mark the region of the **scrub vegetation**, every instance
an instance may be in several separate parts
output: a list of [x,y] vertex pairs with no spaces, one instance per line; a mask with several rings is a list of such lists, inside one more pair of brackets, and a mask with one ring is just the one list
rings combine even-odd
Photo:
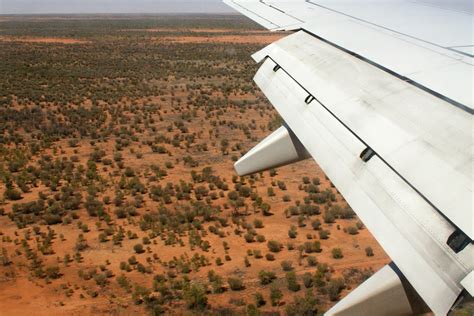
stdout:
[[239,15],[223,16],[118,16],[0,17],[0,229],[0,310],[8,315],[95,314],[202,314],[259,315],[267,312],[284,315],[312,315],[323,312],[389,260],[318,166],[311,160],[247,177],[237,177],[232,164],[260,140],[280,126],[282,120],[251,80],[258,67],[250,58],[251,54],[284,35],[266,32]]

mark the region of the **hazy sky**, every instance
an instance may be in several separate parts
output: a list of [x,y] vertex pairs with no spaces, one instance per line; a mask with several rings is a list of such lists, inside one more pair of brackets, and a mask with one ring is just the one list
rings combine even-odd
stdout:
[[220,0],[0,0],[0,14],[32,14],[55,13],[222,13],[235,12]]

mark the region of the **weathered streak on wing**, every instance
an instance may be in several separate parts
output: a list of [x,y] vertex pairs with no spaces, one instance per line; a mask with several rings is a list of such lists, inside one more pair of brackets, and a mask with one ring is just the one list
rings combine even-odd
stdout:
[[474,113],[473,80],[473,58],[468,47],[474,45],[472,26],[474,22],[472,14],[446,10],[434,7],[428,7],[412,1],[370,2],[357,2],[357,6],[352,1],[267,1],[235,0],[226,2],[241,6],[236,9],[252,18],[247,9],[252,4],[259,2],[258,8],[252,7],[262,17],[270,21],[281,21],[280,15],[284,13],[301,21],[297,24],[276,22],[280,29],[303,29],[344,49],[360,56],[399,76],[450,100],[456,105],[465,108],[469,113]]
[[[472,243],[456,255],[446,244],[446,240],[456,229],[413,188],[420,189],[429,200],[446,206],[458,225],[472,236],[472,199],[472,170],[466,167],[472,164],[470,151],[472,147],[470,115],[447,104],[443,101],[400,80],[303,32],[299,32],[275,43],[258,53],[255,58],[265,60],[255,78],[256,82],[306,148],[318,163],[417,291],[436,314],[446,314],[462,290],[461,282],[474,268]],[[368,143],[378,154],[367,163],[362,162],[358,156]],[[457,185],[461,192],[453,192],[450,187],[443,187],[443,177]],[[447,196],[440,200],[432,194],[441,188]],[[306,104],[305,99],[310,93],[320,101]],[[437,132],[438,124],[447,129],[446,134]],[[277,62],[283,69],[274,71]],[[448,209],[454,204],[460,209]],[[442,178],[436,178],[437,173],[442,174]],[[443,121],[443,115],[451,119]],[[413,186],[408,185],[407,181],[414,182]],[[417,157],[415,153],[424,153]]]

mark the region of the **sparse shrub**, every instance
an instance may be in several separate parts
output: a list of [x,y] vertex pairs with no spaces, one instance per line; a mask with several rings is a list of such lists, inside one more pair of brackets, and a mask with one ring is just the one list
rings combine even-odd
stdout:
[[289,271],[293,270],[292,262],[290,261],[285,260],[281,262],[281,266],[284,272],[285,271]]
[[323,216],[323,219],[325,223],[334,223],[335,221],[335,217],[333,213],[329,210],[325,212]]
[[321,224],[320,220],[317,219],[313,221],[312,222],[311,224],[313,229],[315,230],[319,230],[321,226]]
[[313,285],[313,277],[310,272],[305,272],[302,277],[303,283],[306,288],[311,288]]
[[244,289],[244,285],[242,279],[238,278],[236,278],[230,277],[232,278],[228,278],[228,283],[231,290],[236,291],[240,291]]
[[289,231],[288,232],[288,236],[293,239],[297,237],[297,229],[296,227],[292,225]]
[[254,234],[253,234],[249,232],[244,235],[244,239],[245,239],[247,243],[251,243],[255,241],[254,238]]
[[347,232],[351,235],[355,235],[358,234],[358,230],[357,227],[351,226],[347,228]]
[[319,241],[317,241],[311,242],[309,241],[304,243],[304,251],[307,253],[318,253],[322,251],[321,249],[321,245]]
[[144,249],[143,245],[141,244],[137,244],[133,246],[134,251],[138,254],[142,254],[141,253],[145,252]]
[[306,259],[309,267],[310,266],[312,267],[317,265],[317,261],[316,257],[312,256],[308,256]]
[[203,285],[199,283],[193,283],[185,288],[183,292],[183,298],[186,303],[186,305],[189,309],[196,310],[202,310],[206,308],[208,303],[208,299],[206,293],[206,291]]
[[327,286],[327,292],[329,297],[331,301],[336,301],[339,297],[339,295],[343,289],[344,289],[345,285],[344,279],[340,278],[336,278],[338,279],[334,279],[330,280]]
[[331,252],[332,253],[332,257],[335,259],[339,259],[343,258],[343,254],[341,249],[339,248],[333,248]]
[[263,221],[259,219],[255,219],[254,222],[254,227],[257,228],[261,228],[265,227],[263,225]]
[[267,261],[274,261],[275,259],[274,255],[271,253],[267,253],[265,256],[265,257]]
[[328,239],[330,234],[329,231],[325,230],[320,230],[319,232],[319,236],[321,240],[324,240]]
[[282,246],[280,242],[274,240],[270,240],[267,244],[268,249],[272,252],[280,252],[282,248]]
[[58,266],[50,266],[45,269],[45,277],[49,279],[57,279],[61,277],[61,275],[60,270]]
[[286,274],[286,279],[288,287],[289,290],[295,292],[299,291],[301,288],[300,284],[297,282],[297,278],[295,272],[291,271]]
[[265,305],[266,303],[266,302],[263,296],[260,292],[256,292],[254,295],[254,298],[256,307],[260,307]]
[[275,286],[272,286],[270,289],[270,298],[272,306],[276,306],[280,305],[280,302],[283,296],[283,295],[282,291]]
[[245,256],[244,261],[244,263],[246,267],[250,267],[251,265],[251,264],[247,256]]
[[287,316],[313,315],[318,315],[318,301],[311,290],[307,290],[305,297],[295,297],[293,303],[287,305],[285,309]]
[[272,283],[275,278],[276,280],[276,274],[273,272],[269,271],[261,270],[258,275],[260,282],[261,285],[266,285]]

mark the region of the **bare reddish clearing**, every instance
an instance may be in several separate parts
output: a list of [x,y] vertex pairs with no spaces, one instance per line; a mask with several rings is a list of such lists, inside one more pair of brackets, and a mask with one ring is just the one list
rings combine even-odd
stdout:
[[20,37],[4,36],[0,36],[0,42],[13,42],[30,43],[34,43],[57,44],[84,44],[91,43],[88,41],[79,40],[67,38],[56,38],[50,37],[52,38],[42,37]]

